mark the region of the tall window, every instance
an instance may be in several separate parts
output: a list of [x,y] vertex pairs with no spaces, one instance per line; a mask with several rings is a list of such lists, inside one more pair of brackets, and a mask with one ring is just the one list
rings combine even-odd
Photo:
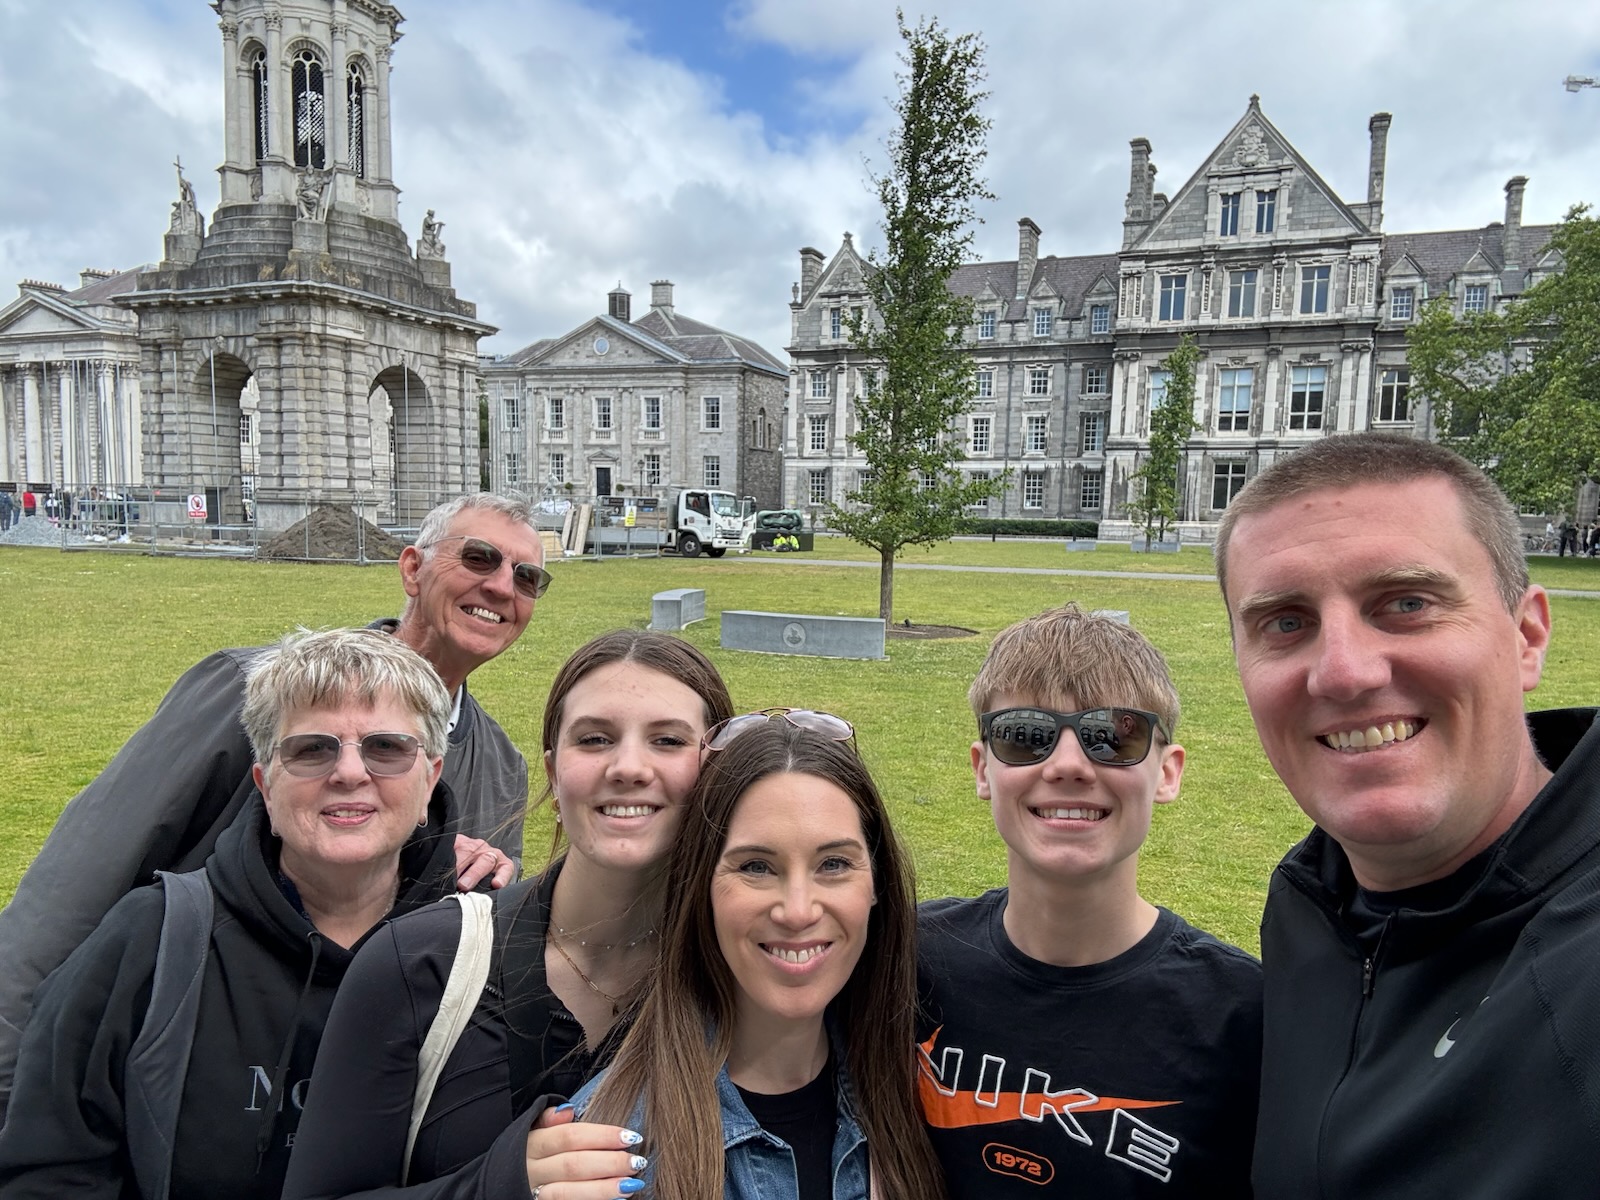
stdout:
[[1097,511],[1102,507],[1103,485],[1103,471],[1085,471],[1080,480],[1080,510]]
[[566,456],[564,452],[551,452],[549,456],[549,481],[554,484],[562,484],[566,482]]
[[1410,374],[1408,368],[1385,369],[1381,377],[1376,420],[1380,422],[1406,422],[1410,420],[1409,397]]
[[1159,319],[1165,321],[1180,321],[1184,319],[1185,313],[1186,290],[1188,279],[1187,274],[1161,275],[1160,286]]
[[662,459],[659,453],[649,453],[643,456],[644,478],[645,486],[658,487],[662,485]]
[[1110,306],[1106,304],[1091,305],[1090,314],[1090,334],[1105,334],[1110,332]]
[[1488,305],[1488,286],[1484,284],[1470,284],[1465,287],[1463,306],[1463,311],[1468,312],[1481,313],[1487,311]]
[[1297,366],[1292,368],[1289,426],[1291,430],[1322,430],[1326,382],[1326,368],[1321,366],[1310,367]]
[[594,428],[598,431],[610,431],[613,427],[612,399],[608,397],[595,397],[593,411],[594,419]]
[[1213,510],[1224,510],[1243,486],[1245,481],[1246,464],[1241,461],[1236,462],[1219,462],[1214,467],[1212,501],[1211,506]]
[[1084,372],[1083,392],[1090,394],[1105,394],[1108,390],[1109,371],[1106,367],[1099,365],[1090,365],[1085,367]]
[[987,455],[991,453],[992,437],[992,418],[986,414],[970,418],[970,452],[974,455]]
[[710,488],[719,488],[721,484],[721,469],[720,456],[714,455],[708,455],[703,457],[703,486]]
[[1225,237],[1238,235],[1238,231],[1241,197],[1239,193],[1221,195],[1219,230],[1219,235]]
[[247,446],[251,444],[252,424],[252,414],[242,413],[240,417],[239,438],[241,446]]
[[521,482],[521,456],[514,452],[509,452],[504,455],[504,463],[503,467],[504,481],[507,485],[514,485]]
[[702,430],[713,431],[722,429],[720,396],[703,396],[702,401]]
[[258,51],[252,61],[254,116],[254,141],[255,159],[258,163],[269,154],[270,107],[269,102],[269,74],[265,51]]
[[522,425],[522,402],[520,397],[514,395],[502,399],[504,429],[509,432],[521,431]]
[[829,395],[828,382],[828,373],[824,371],[812,371],[810,375],[810,397],[815,398],[825,398]]
[[296,166],[323,170],[326,165],[326,121],[323,70],[321,62],[312,50],[304,49],[294,57],[291,72],[295,139],[294,158]]
[[1047,337],[1051,335],[1053,330],[1053,312],[1047,308],[1035,308],[1033,312],[1033,335],[1037,338]]
[[827,431],[828,421],[827,417],[823,415],[811,415],[807,417],[808,433],[808,450],[813,453],[823,453],[827,451],[828,445]]
[[938,478],[937,473],[930,471],[922,471],[919,476],[919,490],[923,492],[930,492],[935,490],[938,485]]
[[642,426],[648,430],[660,430],[662,426],[662,409],[661,398],[656,396],[647,396],[642,399]]
[[836,306],[829,309],[830,331],[831,338],[837,340],[842,337],[843,329],[843,313],[841,308]]
[[990,308],[978,313],[978,338],[983,339],[994,339],[996,331],[996,312]]
[[1152,369],[1149,376],[1149,408],[1152,413],[1165,402],[1167,388],[1170,377],[1170,372],[1158,369]]
[[994,394],[994,371],[990,369],[981,369],[976,372],[976,393],[979,398],[992,398]]
[[1276,189],[1271,190],[1257,190],[1256,195],[1256,223],[1255,230],[1258,234],[1275,232],[1276,203],[1278,194]]
[[348,66],[346,107],[347,119],[347,138],[351,167],[358,178],[365,178],[365,109],[365,86],[363,74],[359,63],[353,62]]
[[821,505],[828,503],[828,472],[824,470],[813,470],[808,473],[808,503],[814,505]]
[[1324,313],[1328,311],[1329,290],[1331,267],[1327,265],[1319,266],[1302,266],[1301,274],[1300,313],[1305,314]]
[[1414,314],[1415,300],[1415,290],[1409,287],[1393,289],[1389,297],[1389,314],[1391,319],[1397,321],[1411,320]]
[[1048,450],[1047,416],[1043,414],[1031,414],[1026,417],[1025,436],[1025,451],[1032,453],[1042,453]]
[[546,405],[546,420],[547,428],[551,431],[562,431],[565,426],[565,408],[564,397],[552,396],[547,398]]
[[1050,368],[1028,368],[1028,395],[1033,396],[1048,396],[1050,392]]
[[1253,384],[1253,368],[1222,369],[1218,408],[1218,432],[1248,432]]
[[1228,317],[1233,318],[1247,318],[1254,317],[1256,312],[1256,297],[1258,273],[1255,269],[1229,271]]
[[1098,412],[1082,414],[1081,423],[1081,454],[1100,454],[1104,448],[1106,414]]
[[[985,470],[975,470],[968,474],[968,482],[985,482],[992,478],[992,472]],[[989,507],[989,499],[986,497],[972,502],[967,505],[967,509],[983,510],[987,511]]]
[[1045,477],[1043,471],[1030,471],[1023,474],[1022,482],[1023,504],[1024,509],[1038,509],[1043,507]]

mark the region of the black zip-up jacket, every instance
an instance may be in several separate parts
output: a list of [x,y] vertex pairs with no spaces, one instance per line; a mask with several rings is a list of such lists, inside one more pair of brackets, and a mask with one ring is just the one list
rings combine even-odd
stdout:
[[1426,913],[1402,908],[1388,917],[1370,954],[1345,914],[1356,884],[1342,849],[1319,828],[1289,854],[1274,874],[1262,923],[1265,1005],[1263,1077],[1253,1179],[1257,1200],[1415,1200],[1420,1197],[1551,1200],[1600,1197],[1600,733],[1594,708],[1532,714],[1530,724],[1537,748],[1555,775],[1503,837],[1468,869],[1479,873],[1450,908]]
[[[355,953],[321,937],[278,883],[277,842],[269,834],[264,807],[257,796],[220,839],[206,866],[215,894],[215,915],[194,1039],[177,1122],[170,1194],[173,1200],[277,1200],[314,1060],[336,989]],[[162,887],[140,888],[120,901],[96,930],[43,985],[19,1054],[13,1105],[0,1138],[0,1197],[132,1200],[141,1196],[129,1166],[124,1133],[124,1078],[127,1053],[147,1010],[165,901]],[[445,832],[449,790],[440,783],[430,801],[428,829],[412,838],[401,854],[401,887],[393,913],[415,909],[455,891],[453,836]]]

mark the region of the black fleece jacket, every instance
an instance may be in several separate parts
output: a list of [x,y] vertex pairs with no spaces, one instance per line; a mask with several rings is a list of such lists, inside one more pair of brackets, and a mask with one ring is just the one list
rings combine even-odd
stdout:
[[[279,1196],[313,1063],[335,992],[355,953],[322,937],[278,884],[276,840],[271,837],[259,795],[221,837],[206,864],[216,902],[210,951],[175,1139],[171,1200],[274,1200]],[[127,895],[44,985],[21,1046],[13,1103],[0,1138],[0,1198],[65,1197],[87,1200],[139,1197],[126,1152],[123,1103],[125,1059],[148,1007],[164,903],[161,887],[145,887]],[[443,783],[430,800],[429,825],[402,850],[400,893],[393,913],[408,912],[454,891],[453,837],[444,832],[451,801]],[[275,1070],[287,1051],[286,1069],[274,1090]]]
[[1343,850],[1319,829],[1289,853],[1273,877],[1262,925],[1265,1002],[1263,1080],[1253,1176],[1257,1200],[1414,1200],[1418,1197],[1571,1198],[1600,1196],[1600,863],[1600,731],[1593,708],[1532,714],[1535,745],[1555,776],[1489,852],[1466,867],[1458,900],[1440,911],[1398,910],[1365,945],[1348,911],[1356,886]]

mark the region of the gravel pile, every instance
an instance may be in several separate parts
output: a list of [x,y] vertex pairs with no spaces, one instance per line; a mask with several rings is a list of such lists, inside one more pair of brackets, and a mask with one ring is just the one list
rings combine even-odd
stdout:
[[87,539],[70,530],[64,531],[44,517],[35,516],[21,518],[11,528],[0,534],[0,545],[17,545],[58,548],[64,545],[79,546],[90,544]]
[[331,506],[316,508],[306,517],[258,548],[258,558],[284,560],[334,560],[353,561],[363,554],[366,560],[392,561],[398,558],[406,543],[393,537],[369,522],[358,518],[350,510]]

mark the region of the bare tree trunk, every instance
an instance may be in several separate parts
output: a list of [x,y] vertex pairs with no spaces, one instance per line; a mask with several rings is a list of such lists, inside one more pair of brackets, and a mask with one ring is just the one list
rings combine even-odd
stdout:
[[887,625],[892,623],[893,603],[893,594],[894,550],[880,550],[880,617]]

